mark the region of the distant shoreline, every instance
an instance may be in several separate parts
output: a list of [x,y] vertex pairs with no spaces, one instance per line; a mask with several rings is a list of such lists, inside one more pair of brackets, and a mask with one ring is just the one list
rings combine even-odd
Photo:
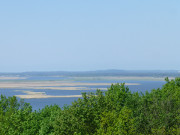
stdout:
[[35,99],[39,98],[37,99],[42,98],[63,98],[78,97],[82,97],[82,95],[66,95],[60,96],[62,95],[57,96],[51,95],[46,95],[46,93],[44,92],[35,92],[23,90],[18,90],[16,91],[20,91],[27,94],[28,95],[14,95],[17,97],[25,99],[33,99],[37,98]]
[[[165,78],[161,77],[148,77],[120,76],[95,76],[89,77],[83,76],[85,77],[80,76],[74,77],[68,77],[68,79],[56,80],[55,81],[56,77],[52,80],[33,80],[23,77],[0,76],[0,89],[20,89],[14,91],[19,91],[26,94],[22,95],[23,94],[15,95],[15,96],[20,98],[27,99],[31,99],[50,98],[65,98],[78,97],[82,97],[82,95],[48,95],[44,92],[35,92],[32,90],[41,90],[39,91],[46,90],[60,90],[58,91],[65,90],[65,91],[72,90],[76,91],[85,90],[96,90],[98,89],[103,90],[107,90],[107,87],[109,87],[114,83],[110,83],[107,81],[118,82],[124,82],[128,81],[129,82],[124,84],[127,86],[136,85],[141,85],[138,81],[160,81],[164,81]],[[169,79],[174,79],[174,77],[170,77]],[[46,76],[42,76],[42,78],[46,78]],[[132,81],[137,81],[136,84]],[[17,80],[20,79],[22,80]]]

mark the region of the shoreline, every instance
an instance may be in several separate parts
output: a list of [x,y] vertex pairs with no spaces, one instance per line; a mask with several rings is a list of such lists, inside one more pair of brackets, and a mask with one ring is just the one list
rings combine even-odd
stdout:
[[18,91],[25,93],[27,95],[14,95],[17,97],[24,99],[31,99],[35,98],[33,99],[37,98],[35,99],[46,98],[63,98],[78,97],[82,97],[82,95],[62,95],[64,96],[60,95],[56,96],[52,95],[46,95],[46,93],[44,92],[35,92],[31,91],[19,90],[15,90]]
[[[35,81],[33,82],[0,82],[0,87],[1,89],[6,88],[29,89],[47,89],[52,90],[50,89],[55,90],[83,90],[88,88],[88,86],[112,86],[110,85],[114,83],[91,83],[75,82],[69,82],[53,81],[45,81],[41,82]],[[142,84],[136,83],[125,83],[126,86],[135,85],[140,85]]]
[[60,96],[46,95],[13,95],[15,96],[22,99],[35,99],[48,98],[67,98],[78,97],[79,98],[83,96],[81,95],[74,95]]

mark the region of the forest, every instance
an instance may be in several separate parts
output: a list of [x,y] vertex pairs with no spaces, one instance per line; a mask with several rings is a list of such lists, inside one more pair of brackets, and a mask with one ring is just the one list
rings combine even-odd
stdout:
[[72,103],[71,105],[65,105],[62,109],[57,105],[47,106],[42,109],[33,111],[31,105],[15,97],[7,97],[1,94],[0,101],[0,134],[3,135],[69,135],[152,135],[180,135],[180,78],[176,78],[172,80],[165,78],[166,83],[161,87],[163,88],[153,89],[150,92],[146,91],[145,93],[133,92],[123,83],[121,84],[113,84],[109,87],[107,91],[102,91],[98,89],[95,93],[82,93],[83,98],[80,98]]

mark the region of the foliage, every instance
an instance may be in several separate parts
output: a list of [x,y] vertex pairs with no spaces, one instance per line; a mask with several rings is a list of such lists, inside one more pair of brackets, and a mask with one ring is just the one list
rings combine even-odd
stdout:
[[32,107],[27,103],[22,100],[19,101],[15,96],[6,98],[5,96],[1,95],[0,100],[0,135],[17,135],[21,134],[26,135],[47,135],[93,135],[91,134],[100,135],[122,135],[151,134],[162,135],[171,134],[173,135],[180,134],[180,78],[176,78],[175,80],[170,80],[166,77],[166,84],[160,89],[154,89],[150,92],[140,93],[132,93],[129,89],[125,84],[112,84],[110,88],[106,91],[97,90],[96,93],[82,93],[83,98],[73,102],[71,106],[65,106],[61,109],[59,106],[55,105],[51,106],[47,106],[39,111],[32,111]]

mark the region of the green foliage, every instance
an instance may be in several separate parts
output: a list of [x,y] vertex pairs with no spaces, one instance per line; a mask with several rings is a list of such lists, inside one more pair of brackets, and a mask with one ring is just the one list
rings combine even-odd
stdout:
[[116,129],[116,134],[123,135],[131,135],[135,134],[135,131],[134,120],[132,116],[132,111],[125,106],[120,112],[120,113],[115,125]]
[[170,80],[166,77],[166,84],[160,89],[154,89],[150,92],[140,93],[131,93],[124,83],[120,84],[111,85],[111,87],[105,92],[98,90],[94,93],[82,93],[83,98],[73,102],[71,106],[66,106],[62,109],[56,105],[51,106],[47,106],[41,110],[37,111],[32,111],[32,107],[26,103],[22,100],[18,101],[17,97],[10,97],[6,98],[5,96],[1,95],[0,100],[0,135],[20,135],[18,134],[26,135],[49,135],[91,135],[95,134],[100,135],[133,135],[140,134],[171,135],[176,135],[180,134],[180,78],[176,78],[175,80]]
[[118,118],[118,114],[114,111],[110,112],[112,111],[108,112],[103,112],[101,116],[101,120],[100,127],[97,132],[99,135],[104,135],[115,134],[116,131],[115,130],[117,127],[116,122]]
[[115,135],[131,135],[135,134],[134,120],[132,116],[132,111],[125,106],[126,107],[123,107],[119,113],[116,113],[115,111],[104,113],[102,115],[101,119],[101,123],[100,123],[101,125],[97,132],[98,132],[99,135],[112,135],[110,134]]

